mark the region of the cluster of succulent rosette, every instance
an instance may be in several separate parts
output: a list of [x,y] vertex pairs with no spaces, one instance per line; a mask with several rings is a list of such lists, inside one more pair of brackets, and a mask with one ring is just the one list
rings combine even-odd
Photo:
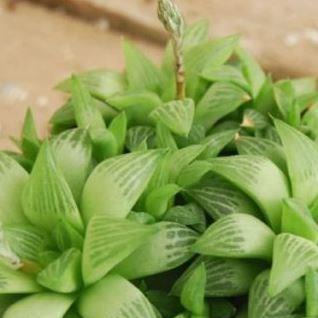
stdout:
[[[209,40],[208,24],[203,20],[185,28],[177,11],[172,15],[159,14],[171,36],[160,67],[156,66],[137,48],[126,40],[123,45],[126,64],[124,73],[106,70],[96,70],[74,75],[59,84],[57,88],[69,94],[69,99],[52,117],[50,135],[44,139],[39,139],[31,111],[27,111],[21,137],[14,140],[20,152],[0,151],[0,316],[6,318],[291,318],[318,318],[318,93],[314,77],[273,81],[247,52],[239,46],[239,35]],[[176,10],[170,1],[160,1],[161,6],[169,5]]]

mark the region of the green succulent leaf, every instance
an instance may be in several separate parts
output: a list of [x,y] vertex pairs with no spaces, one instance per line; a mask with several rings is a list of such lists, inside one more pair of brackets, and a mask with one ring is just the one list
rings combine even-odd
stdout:
[[241,127],[248,129],[256,130],[265,128],[269,125],[269,121],[267,117],[261,113],[254,109],[246,109],[244,112],[243,117],[242,124],[241,122]]
[[205,265],[202,261],[190,274],[189,274],[182,287],[180,298],[182,305],[189,311],[195,315],[200,315],[204,314],[205,308],[205,292],[207,279],[207,275]]
[[125,56],[126,66],[126,76],[128,84],[128,88],[131,90],[148,90],[156,93],[160,93],[161,89],[161,85],[162,79],[159,71],[151,61],[136,47],[131,43],[125,40],[123,43],[123,47]]
[[269,280],[269,276],[270,274],[268,269],[260,274],[255,280],[250,290],[249,296],[248,315],[249,318],[260,318],[283,317],[293,317],[288,315],[292,314],[299,306],[300,306],[304,299],[304,289],[303,282],[300,280],[296,281],[286,289],[275,296],[271,297],[268,292]]
[[52,149],[58,166],[62,172],[72,192],[74,198],[76,202],[79,202],[82,191],[87,178],[92,168],[92,147],[87,130],[79,128],[76,129],[68,130],[60,134],[52,140]]
[[203,125],[207,129],[211,128],[216,122],[225,116],[234,111],[244,103],[250,99],[246,92],[237,86],[231,83],[221,82],[217,82],[210,87],[207,91],[203,97],[196,106],[195,117],[194,116],[195,123]]
[[47,246],[51,243],[46,233],[42,230],[32,225],[26,224],[13,224],[11,225],[5,225],[3,229],[4,233],[4,240],[8,245],[13,252],[23,261],[27,261],[38,262],[39,258],[39,254],[44,251]]
[[158,223],[159,231],[155,235],[142,245],[126,259],[117,266],[115,267],[114,272],[119,274],[128,279],[134,279],[148,276],[167,271],[177,267],[189,260],[194,254],[189,250],[197,238],[197,233],[183,225],[169,222],[162,222]]
[[[220,298],[216,298],[209,301],[210,309],[210,317],[215,318],[229,318],[234,317],[235,314],[237,310],[231,302],[225,299]],[[240,318],[237,316],[235,316],[235,318]]]
[[[84,72],[77,75],[83,83],[88,89],[91,95],[97,98],[104,100],[111,96],[115,94],[123,91],[126,87],[125,79],[123,75],[117,72],[103,69],[93,70]],[[72,88],[72,81],[70,77],[57,85],[56,88],[62,91],[71,92]]]
[[150,150],[127,154],[105,160],[96,167],[88,179],[83,190],[82,201],[82,211],[84,219],[87,223],[93,215],[97,213],[110,217],[121,218],[125,218],[128,214],[146,188],[160,161],[164,152],[163,150]]
[[256,98],[259,94],[263,86],[266,79],[266,77],[263,71],[259,65],[254,59],[247,51],[240,47],[236,49],[236,53],[238,56],[241,63],[242,70],[244,75],[250,86],[250,89],[252,93],[253,98]]
[[274,163],[287,175],[288,171],[287,169],[286,156],[283,147],[279,144],[269,139],[262,138],[258,137],[240,136],[235,140],[236,146],[240,155],[255,155],[267,157],[269,159]]
[[26,297],[22,299],[10,306],[6,312],[4,313],[3,318],[24,318],[28,317],[37,318],[63,318],[65,314],[68,310],[74,301],[74,296],[70,295],[65,295],[47,292],[43,293],[40,293]]
[[132,221],[135,222],[142,224],[152,224],[156,223],[156,219],[151,215],[149,213],[143,212],[136,212],[132,211],[128,214],[127,219]]
[[282,226],[281,231],[284,232],[289,233],[303,237],[314,242],[318,242],[318,226],[312,217],[310,211],[300,200],[292,199],[285,199],[283,204],[282,221]]
[[40,141],[38,136],[36,127],[32,111],[30,108],[28,108],[24,120],[21,137],[21,149],[23,153],[26,158],[33,161],[35,160],[39,150],[40,146]]
[[213,175],[214,176],[209,176],[187,190],[187,194],[191,196],[215,221],[227,215],[234,213],[245,213],[258,216],[258,208],[254,202],[244,193],[226,180]]
[[205,297],[230,297],[244,295],[247,293],[255,278],[264,268],[263,264],[255,261],[238,259],[224,258],[220,258],[208,256],[200,256],[190,266],[177,280],[172,289],[171,294],[179,296],[185,282],[191,274],[200,264],[204,263],[206,270],[206,278],[207,278],[205,290]]
[[12,295],[8,294],[8,295],[1,294],[0,297],[0,314],[2,318],[4,313],[12,304],[13,304],[21,298],[21,296],[19,295]]
[[273,261],[270,278],[269,287],[269,291],[270,295],[274,296],[278,294],[298,279],[306,274],[308,270],[312,268],[314,269],[318,268],[318,248],[316,244],[304,238],[288,233],[282,233],[276,237],[274,244],[273,257]]
[[107,317],[112,318],[120,318],[124,317],[131,318],[140,318],[142,317],[153,318],[157,317],[153,308],[147,299],[136,287],[126,280],[118,275],[108,275],[97,283],[83,291],[79,299],[78,306],[79,313],[86,318],[103,318]]
[[268,260],[272,259],[272,252],[275,235],[271,230],[271,229],[258,219],[248,214],[235,213],[221,218],[211,225],[197,241],[194,245],[192,249],[194,252],[206,255],[222,257],[241,258],[252,258]]
[[195,111],[193,100],[189,99],[184,99],[186,100],[172,101],[154,109],[150,114],[150,116],[155,122],[160,122],[165,125],[174,133],[183,136],[188,136],[192,126],[194,114],[194,109]]
[[33,276],[25,273],[20,270],[10,267],[2,262],[0,262],[0,294],[21,294],[36,293],[42,290],[42,287],[37,284]]
[[181,189],[178,185],[174,184],[167,184],[159,188],[154,189],[147,197],[145,204],[147,212],[153,216],[158,220],[161,220],[167,211],[167,210],[173,201],[175,195],[181,191]]
[[107,103],[117,110],[120,111],[125,111],[127,118],[129,124],[138,125],[151,125],[151,120],[149,119],[149,115],[153,110],[162,105],[162,102],[158,95],[152,92],[147,91],[143,92],[137,91],[128,91],[114,96],[108,99],[107,98]]
[[183,39],[183,46],[185,50],[186,50],[192,47],[208,41],[209,33],[209,21],[204,19],[205,20],[200,20],[186,27],[185,32]]
[[22,202],[25,214],[32,224],[50,231],[57,223],[60,219],[64,219],[77,229],[80,231],[83,230],[83,223],[78,209],[75,202],[71,191],[62,173],[57,166],[52,151],[51,147],[47,141],[42,146],[32,171],[31,176],[24,189],[22,198]]
[[2,224],[7,224],[20,223],[26,222],[26,218],[23,212],[20,200],[16,198],[20,198],[24,187],[29,177],[27,172],[13,159],[4,153],[0,151],[0,220]]
[[132,253],[147,240],[151,239],[151,236],[155,234],[157,230],[154,226],[145,225],[128,220],[121,220],[111,219],[104,215],[100,215],[96,214],[91,220],[88,226],[84,244],[82,265],[84,282],[87,286],[98,281],[104,276],[115,266],[130,255]]
[[120,155],[123,151],[126,138],[127,128],[127,118],[125,112],[122,112],[113,119],[109,127],[109,131],[112,133],[116,140],[118,147],[118,152]]
[[156,144],[157,148],[166,148],[174,151],[178,149],[175,138],[174,137],[171,132],[167,126],[159,122],[156,126]]
[[301,199],[307,205],[311,204],[318,194],[318,167],[316,163],[318,159],[318,146],[311,140],[300,132],[283,122],[275,119],[275,125],[281,138],[286,155],[289,175],[291,181],[293,197]]
[[287,180],[279,168],[267,158],[258,156],[245,155],[243,156],[233,156],[208,160],[211,164],[211,170],[227,179],[250,196],[258,204],[274,231],[279,231],[281,221],[282,199],[289,197],[289,190]]
[[234,35],[227,37],[210,41],[194,46],[187,50],[185,56],[186,82],[186,86],[187,96],[195,99],[200,81],[200,75],[203,70],[212,67],[218,66],[223,64],[229,59],[238,43],[239,37],[240,36]]
[[126,147],[132,152],[137,151],[137,150],[140,146],[142,143],[146,142],[147,146],[147,148],[152,146],[154,142],[154,139],[156,134],[155,129],[149,126],[135,126],[128,129],[126,139]]
[[52,262],[37,275],[37,282],[42,286],[50,290],[60,293],[71,293],[76,291],[80,288],[82,283],[81,272],[81,252],[75,248],[71,248],[63,253],[60,257]]
[[228,82],[234,84],[238,86],[244,90],[249,93],[250,91],[249,83],[248,83],[241,70],[237,67],[230,65],[219,65],[221,66],[213,67],[209,67],[206,69],[204,69],[201,75],[204,78],[212,82]]
[[269,114],[275,114],[277,111],[277,107],[275,102],[274,93],[274,85],[271,76],[267,76],[263,84],[256,97],[254,97],[253,101],[253,105],[256,110],[260,112],[264,115],[266,116]]
[[197,204],[193,203],[189,203],[185,205],[177,205],[170,208],[165,214],[163,220],[169,222],[173,222],[185,225],[191,227],[199,232],[204,232],[206,228],[206,220],[204,212]]
[[305,279],[306,304],[306,313],[307,317],[314,317],[318,315],[318,274],[316,270],[310,269],[307,273]]

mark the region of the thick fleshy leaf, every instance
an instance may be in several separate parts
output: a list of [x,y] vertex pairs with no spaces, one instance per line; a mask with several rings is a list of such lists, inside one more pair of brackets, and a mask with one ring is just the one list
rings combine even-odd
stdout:
[[171,182],[175,182],[179,176],[182,170],[195,160],[198,156],[199,157],[206,148],[206,146],[204,145],[192,145],[178,150],[173,153],[170,160],[170,180]]
[[293,106],[295,97],[295,90],[292,84],[291,80],[282,80],[276,83],[275,82],[274,91],[275,101],[276,101],[278,108],[280,112],[286,120],[288,117],[288,113]]
[[125,56],[126,66],[126,75],[128,83],[129,90],[147,90],[155,92],[160,93],[161,87],[161,83],[162,79],[159,71],[153,63],[136,47],[131,43],[127,41],[124,41],[123,46]]
[[[88,71],[81,73],[77,75],[80,79],[85,85],[88,89],[91,94],[96,97],[101,99],[105,99],[111,96],[124,90],[126,85],[125,84],[125,80],[123,75],[117,72],[113,71],[100,69],[101,70],[96,70]],[[70,92],[71,90],[71,77],[62,82],[57,85],[56,88],[63,91]]]
[[[215,318],[229,318],[234,317],[234,316],[237,311],[236,307],[228,300],[223,298],[217,298],[209,300],[210,310],[210,317]],[[235,316],[235,318],[241,318],[243,317]]]
[[52,142],[52,149],[58,166],[61,170],[73,194],[75,201],[79,202],[83,187],[90,171],[92,166],[92,148],[90,139],[86,130],[80,128],[72,130],[68,130],[58,135]]
[[147,125],[151,124],[151,120],[149,118],[149,114],[156,108],[162,105],[162,102],[158,95],[152,92],[147,91],[143,92],[131,92],[129,91],[124,93],[116,95],[108,99],[107,98],[107,103],[117,110],[120,111],[125,111],[127,118],[129,124],[138,125]]
[[282,226],[281,231],[289,233],[303,237],[307,239],[311,240],[316,243],[318,242],[318,226],[311,215],[310,211],[300,200],[292,199],[285,199],[283,205],[282,222]]
[[59,258],[52,262],[37,275],[37,282],[42,286],[53,291],[61,293],[69,293],[77,291],[81,286],[82,282],[81,273],[81,252],[75,248],[71,248],[63,253]]
[[122,220],[110,219],[104,215],[95,215],[89,223],[84,244],[82,266],[84,282],[87,285],[94,283],[104,276],[115,266],[127,257],[146,241],[150,239],[157,231],[156,227],[142,224],[128,220]]
[[185,57],[185,66],[187,75],[186,82],[187,96],[195,98],[199,83],[200,75],[203,70],[209,67],[213,67],[224,64],[228,60],[232,54],[234,50],[237,45],[239,38],[237,35],[232,35],[227,37],[214,40],[210,41],[194,46],[186,52]]
[[72,295],[65,295],[47,292],[29,296],[15,303],[11,306],[7,310],[2,318],[30,318],[28,317],[37,318],[63,318],[65,314],[73,303],[75,297]]
[[245,155],[243,156],[233,156],[208,160],[211,164],[211,170],[227,179],[249,195],[259,206],[262,210],[268,221],[274,230],[277,231],[280,229],[282,206],[282,199],[287,198],[289,195],[288,183],[286,178],[278,167],[268,159],[260,156]]
[[3,153],[7,155],[14,160],[28,172],[30,172],[32,169],[33,163],[34,162],[26,158],[25,157],[23,154],[13,151],[4,150]]
[[174,136],[176,140],[179,147],[181,148],[186,147],[192,145],[198,144],[202,142],[205,136],[205,127],[199,124],[193,124],[190,131],[188,136],[186,137],[178,136],[176,135]]
[[109,217],[121,218],[125,218],[145,189],[160,161],[164,152],[163,150],[152,150],[148,151],[136,152],[108,159],[97,166],[90,176],[85,185],[82,197],[82,213],[87,224],[89,220],[96,213],[105,215]]
[[128,129],[126,139],[126,147],[132,152],[137,150],[143,142],[146,142],[148,148],[150,146],[154,143],[155,131],[152,127],[148,126],[135,126]]
[[[51,117],[50,122],[54,127],[63,129],[72,128],[76,126],[76,122],[75,117],[73,103],[72,99],[69,99],[63,106],[57,109]],[[91,101],[100,112],[105,122],[109,122],[113,118],[114,118],[118,112],[107,104],[92,97]]]
[[26,217],[24,216],[20,200],[16,199],[21,197],[22,191],[29,177],[27,172],[13,159],[7,155],[0,151],[0,220],[2,224],[9,224],[22,222],[26,222]]
[[69,249],[73,247],[78,249],[81,250],[83,245],[83,238],[82,234],[72,227],[69,223],[64,220],[60,220],[52,231],[52,236],[59,250],[63,252],[64,251]]
[[187,166],[180,172],[177,182],[180,186],[187,187],[188,187],[199,182],[202,177],[210,171],[211,167],[210,163],[206,161],[200,161],[198,160]]
[[250,215],[246,214],[237,213],[235,214],[231,214],[220,219],[211,225],[197,241],[192,248],[193,251],[204,255],[223,257],[240,258],[252,258],[268,260],[272,259],[272,252],[275,235],[271,230],[271,229],[258,219]]
[[300,306],[304,299],[304,289],[303,282],[299,280],[295,282],[288,288],[273,297],[270,296],[268,292],[269,280],[269,272],[270,271],[266,270],[259,275],[255,280],[252,286],[249,294],[248,317],[253,318],[292,317],[288,315],[290,315]]
[[1,262],[0,263],[0,294],[16,294],[35,293],[41,291],[42,287],[37,284],[34,277],[18,270],[13,269]]
[[71,191],[62,173],[58,168],[55,162],[51,148],[48,142],[45,142],[41,148],[33,169],[30,178],[23,191],[22,202],[25,214],[32,224],[48,230],[49,232],[55,226],[60,219],[65,219],[78,230],[83,230],[83,223]]
[[40,143],[36,128],[35,122],[33,117],[32,110],[29,108],[26,113],[24,121],[23,126],[21,137],[21,149],[25,157],[33,161],[35,160],[38,153],[40,147]]
[[157,148],[166,148],[174,151],[178,149],[175,138],[174,137],[171,132],[167,126],[159,122],[156,126],[156,144]]
[[244,74],[246,79],[250,85],[250,89],[254,98],[257,97],[266,79],[265,73],[264,72],[259,65],[254,59],[248,52],[241,48],[237,48],[236,50],[236,54],[237,54],[240,60],[242,66],[242,70]]
[[19,295],[13,295],[9,294],[7,295],[1,294],[0,297],[0,315],[2,318],[4,313],[8,308],[10,306],[20,299],[22,297]]
[[204,232],[206,225],[206,220],[204,212],[196,203],[190,203],[185,205],[177,205],[170,208],[165,214],[163,220],[166,221],[173,222],[189,226],[198,231],[199,232]]
[[87,129],[90,137],[93,143],[93,153],[95,158],[100,161],[108,157],[115,155],[118,149],[118,145],[114,136],[107,128],[103,118],[101,114],[92,101],[92,97],[89,92],[87,88],[81,81],[79,78],[73,75],[71,83],[72,85],[72,93],[73,107],[75,115],[76,123],[79,128]]
[[14,253],[19,256],[22,261],[30,261],[37,262],[40,253],[43,252],[50,243],[50,240],[47,235],[44,231],[31,225],[27,224],[16,224],[14,225],[10,225],[4,226],[4,238]]
[[242,72],[240,69],[234,66],[230,65],[220,65],[222,66],[212,67],[214,68],[209,67],[206,69],[204,69],[201,75],[204,78],[212,82],[228,82],[236,85],[240,87],[244,90],[248,92],[249,92],[249,85]]
[[146,211],[153,216],[158,220],[161,220],[169,207],[173,201],[175,195],[181,191],[181,189],[178,185],[174,184],[167,184],[159,188],[154,189],[153,191],[148,194],[145,204],[146,208]]
[[190,47],[198,45],[207,41],[208,40],[209,32],[209,21],[207,20],[199,20],[186,28],[184,37],[183,41],[183,45],[185,49],[189,49]]
[[208,256],[201,256],[182,274],[173,287],[171,293],[174,295],[179,295],[182,289],[184,283],[192,272],[201,264],[204,263],[206,270],[207,281],[205,291],[206,297],[230,297],[243,295],[247,293],[255,278],[260,272],[264,268],[263,264],[255,261],[247,260],[224,258],[220,258]]
[[193,100],[189,99],[174,101],[161,105],[163,106],[158,107],[151,112],[150,116],[154,121],[159,122],[165,125],[174,133],[183,136],[187,136],[189,133],[192,126],[193,119],[194,115],[194,105]]
[[197,233],[180,224],[167,222],[158,223],[159,228],[159,232],[141,246],[125,260],[115,267],[114,272],[120,274],[128,279],[132,279],[144,277],[159,273],[164,272],[177,267],[189,260],[193,255],[190,248],[196,240],[197,237]]
[[235,141],[236,146],[240,155],[258,155],[266,157],[275,163],[283,172],[287,174],[287,169],[286,156],[283,149],[281,145],[269,139],[257,137],[239,136]]
[[143,212],[136,212],[132,211],[128,214],[127,219],[132,221],[135,222],[142,224],[152,224],[156,223],[156,219],[151,215],[149,213]]
[[278,294],[293,283],[299,278],[305,275],[310,268],[318,269],[318,248],[316,244],[311,241],[295,235],[287,233],[284,233],[277,236],[274,243],[273,258],[272,270],[271,271],[269,287],[269,293],[273,296]]
[[301,199],[305,204],[309,205],[318,196],[318,167],[316,163],[318,162],[318,146],[314,142],[297,130],[283,122],[275,119],[275,124],[283,144],[286,155],[289,174],[292,186],[293,197]]
[[200,315],[204,314],[205,308],[205,292],[207,280],[207,274],[205,264],[201,263],[189,274],[182,287],[181,293],[180,297],[182,305],[188,310],[195,315]]
[[246,92],[234,84],[228,83],[219,82],[212,85],[207,91],[196,107],[195,116],[195,123],[198,123],[202,125],[207,129],[211,128],[218,120],[232,112],[236,110],[237,108],[250,99]]
[[269,121],[267,117],[260,112],[254,109],[249,108],[244,111],[243,118],[241,125],[241,127],[252,130],[263,129],[269,125]]
[[127,128],[127,118],[125,112],[122,112],[113,119],[109,127],[110,132],[113,134],[117,142],[118,148],[118,152],[119,154],[123,152],[123,150],[126,138]]
[[258,94],[253,100],[253,104],[254,108],[263,114],[267,116],[269,114],[275,115],[273,114],[277,113],[277,107],[275,102],[273,88],[274,86],[273,81],[270,75],[268,75],[265,79],[265,80]]
[[257,216],[258,214],[258,208],[254,202],[249,197],[236,187],[224,179],[213,175],[203,179],[201,182],[188,189],[187,193],[215,220],[219,219],[227,215],[234,213],[245,213]]
[[306,313],[307,317],[317,317],[318,315],[318,274],[317,270],[310,269],[307,273],[305,279],[306,304]]
[[234,140],[235,135],[237,132],[237,130],[229,130],[222,132],[218,132],[208,136],[204,139],[202,140],[201,144],[205,145],[205,149],[203,152],[199,157],[200,160],[203,160],[211,158],[217,157],[219,154],[223,149],[228,144],[233,140]]
[[108,275],[102,280],[83,291],[79,299],[78,306],[79,313],[86,318],[123,318],[121,317],[130,318],[156,318],[156,315],[152,306],[144,295],[132,284],[123,278],[117,275]]

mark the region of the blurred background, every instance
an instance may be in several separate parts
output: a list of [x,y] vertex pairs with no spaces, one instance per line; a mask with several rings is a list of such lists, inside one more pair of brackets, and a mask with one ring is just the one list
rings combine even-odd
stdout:
[[[46,131],[48,118],[53,111],[63,103],[65,96],[53,90],[54,85],[71,73],[94,68],[108,68],[123,69],[124,63],[121,48],[121,37],[133,39],[144,51],[158,63],[163,51],[166,36],[157,20],[156,13],[156,0],[35,0],[31,1],[7,0],[0,0],[0,147],[9,146],[8,135],[19,135],[25,109],[30,106],[34,111],[36,120],[42,134]],[[210,20],[212,36],[222,36],[239,32],[242,36],[242,44],[254,54],[266,70],[276,78],[285,77],[298,77],[318,74],[318,0],[176,0],[189,23],[203,18]]]

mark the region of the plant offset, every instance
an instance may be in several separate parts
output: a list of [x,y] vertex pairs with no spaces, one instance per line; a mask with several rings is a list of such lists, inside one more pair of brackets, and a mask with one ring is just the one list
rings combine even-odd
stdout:
[[219,39],[209,40],[207,23],[203,21],[187,26],[177,8],[170,0],[160,0],[158,8],[159,17],[170,36],[161,67],[157,67],[129,41],[123,44],[126,66],[124,73],[106,70],[91,71],[71,76],[56,87],[70,94],[69,100],[51,117],[51,135],[42,141],[38,136],[31,111],[27,111],[21,137],[14,140],[21,152],[0,151],[0,216],[1,220],[0,257],[0,316],[6,318],[296,318],[318,318],[318,95],[315,78],[288,79],[274,82],[239,44],[239,36],[235,35]]

